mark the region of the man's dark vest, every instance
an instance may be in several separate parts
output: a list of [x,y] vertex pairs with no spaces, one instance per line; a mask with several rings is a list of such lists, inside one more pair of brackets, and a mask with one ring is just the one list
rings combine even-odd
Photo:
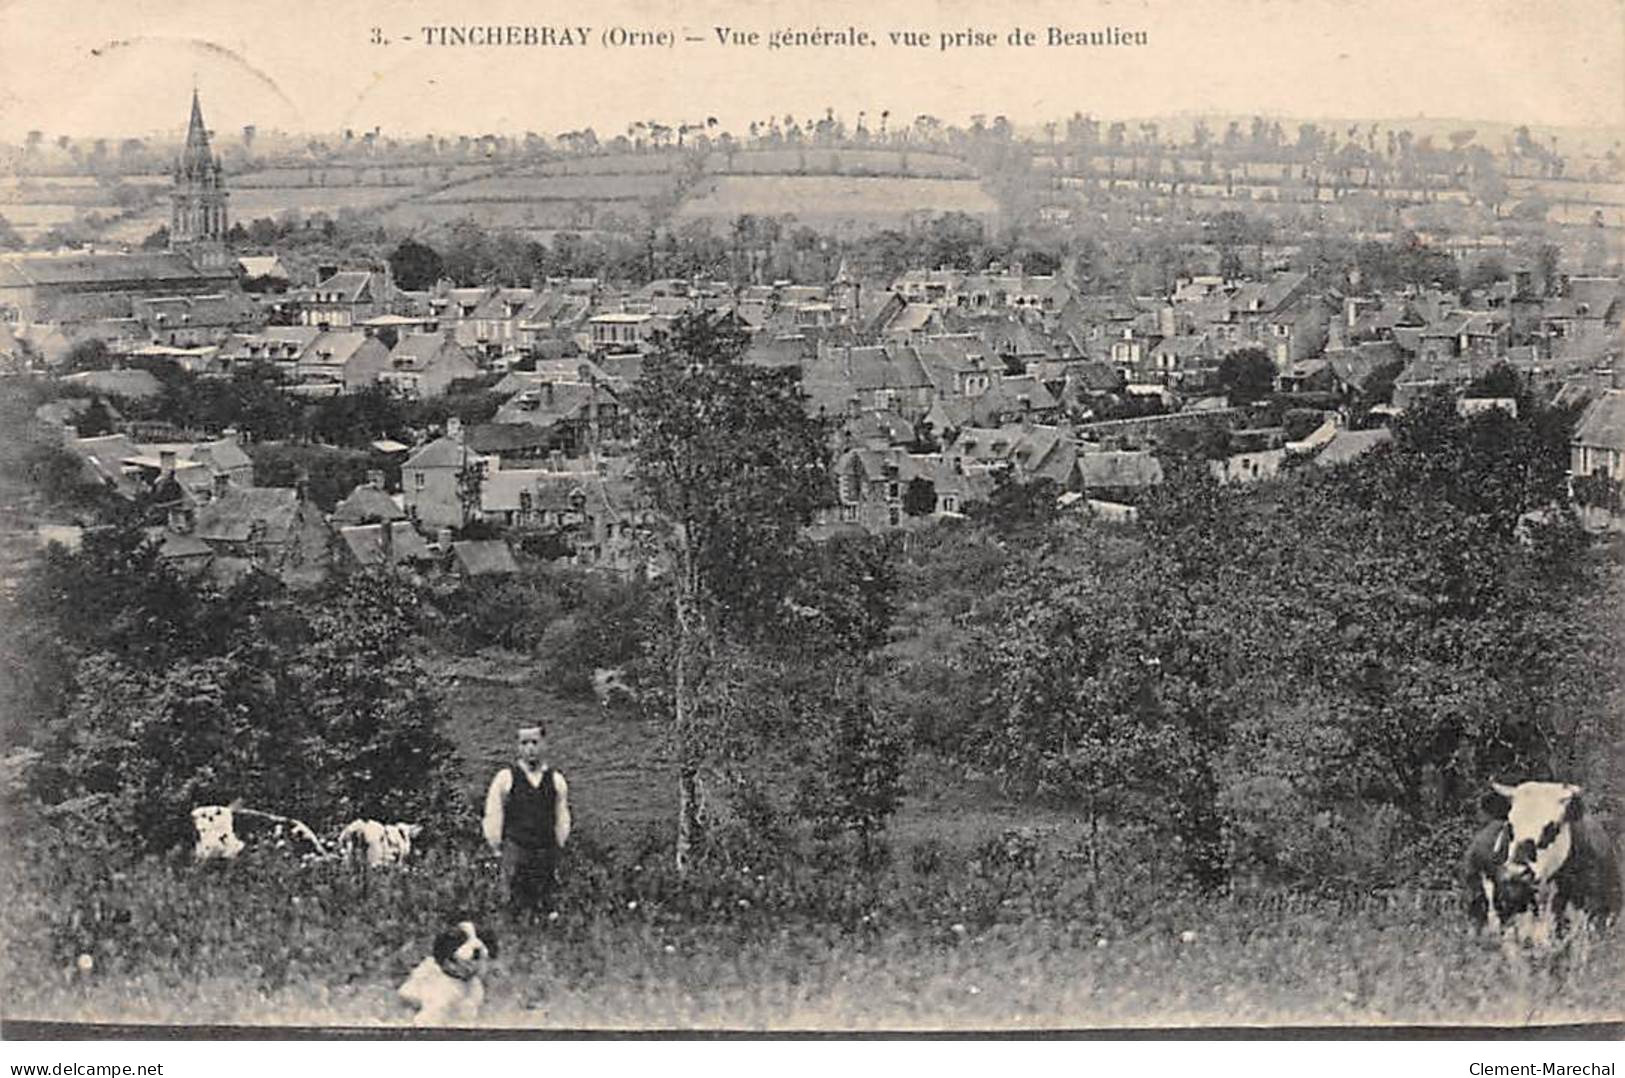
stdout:
[[555,830],[557,793],[551,769],[544,769],[539,786],[532,787],[521,765],[515,764],[509,768],[512,780],[503,818],[503,839],[528,849],[552,849],[556,847],[556,834]]

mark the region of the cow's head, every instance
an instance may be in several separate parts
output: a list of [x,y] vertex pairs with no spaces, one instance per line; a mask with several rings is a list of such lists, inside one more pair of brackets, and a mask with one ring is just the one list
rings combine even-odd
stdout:
[[422,824],[400,822],[384,826],[378,843],[372,853],[382,863],[398,863],[406,859],[411,852],[413,842],[423,831]]
[[1496,839],[1495,854],[1500,865],[1499,876],[1505,883],[1522,887],[1535,887],[1550,880],[1567,862],[1573,843],[1572,824],[1583,816],[1584,809],[1579,786],[1548,782],[1526,782],[1514,787],[1492,782],[1493,794],[1486,796],[1486,807],[1495,815],[1504,816],[1506,822]]

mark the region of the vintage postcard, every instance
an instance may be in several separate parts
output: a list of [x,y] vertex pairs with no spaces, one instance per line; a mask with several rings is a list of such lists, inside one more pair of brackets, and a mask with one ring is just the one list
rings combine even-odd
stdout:
[[[0,939],[5,1037],[337,1037],[724,1035],[1457,1035],[1476,1028],[1611,1039],[1620,1028],[1625,434],[1625,9],[1618,0],[1211,0],[696,2],[9,0],[0,5]],[[1576,1045],[1538,1064],[1601,1066]]]

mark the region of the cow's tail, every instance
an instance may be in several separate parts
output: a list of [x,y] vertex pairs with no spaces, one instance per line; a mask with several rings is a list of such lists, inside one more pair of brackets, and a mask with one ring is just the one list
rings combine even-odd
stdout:
[[313,830],[303,822],[297,819],[259,810],[238,807],[233,810],[236,814],[256,817],[288,825],[298,834],[310,842],[319,856],[327,856],[327,849]]

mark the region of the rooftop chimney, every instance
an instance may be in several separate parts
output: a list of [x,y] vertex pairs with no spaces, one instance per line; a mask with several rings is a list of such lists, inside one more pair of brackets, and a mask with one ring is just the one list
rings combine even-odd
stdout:
[[382,551],[383,560],[386,565],[393,565],[394,561],[393,552],[393,537],[394,523],[387,521],[380,523],[380,543]]
[[177,456],[175,451],[166,449],[159,452],[160,470],[161,475],[169,475],[173,473],[175,469]]
[[177,505],[171,507],[168,512],[168,526],[171,531],[181,535],[189,534],[192,530],[193,524],[193,517],[192,510],[184,506]]
[[460,417],[454,415],[448,417],[446,421],[445,433],[448,438],[457,439],[461,439],[463,434],[461,421]]
[[367,473],[367,478],[366,483],[368,487],[381,491],[385,490],[385,485],[384,474],[382,470],[374,469],[370,469]]

